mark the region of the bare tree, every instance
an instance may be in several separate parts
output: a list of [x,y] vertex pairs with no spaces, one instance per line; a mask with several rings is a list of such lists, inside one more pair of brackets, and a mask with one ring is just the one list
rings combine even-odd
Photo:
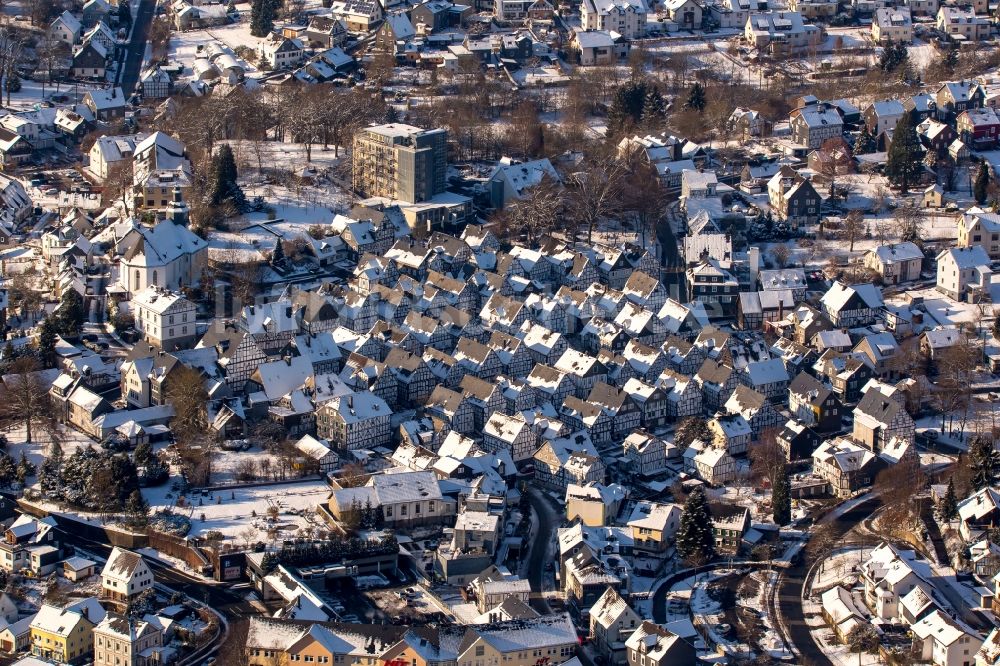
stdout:
[[33,357],[23,357],[14,361],[0,386],[0,427],[8,428],[23,424],[26,432],[26,443],[32,443],[34,434],[40,430],[53,441],[57,441],[60,436],[56,409],[50,397],[49,386],[38,373],[39,365]]
[[0,86],[0,90],[6,90],[6,105],[10,107],[10,97],[13,86],[12,79],[17,76],[17,66],[22,62],[24,51],[24,41],[20,34],[6,27],[0,27]]
[[634,151],[628,158],[629,186],[623,189],[623,208],[632,213],[643,244],[645,247],[647,231],[656,234],[656,227],[664,218],[669,199],[666,189],[655,165],[646,160],[640,151]]
[[751,463],[751,474],[754,480],[758,481],[766,479],[773,489],[777,478],[782,471],[787,461],[784,451],[777,440],[778,431],[774,427],[762,430],[758,440],[751,447],[748,453]]
[[132,159],[122,159],[108,166],[108,174],[103,184],[102,203],[107,206],[120,203],[125,217],[130,217],[133,211],[134,195],[134,182],[135,175]]
[[882,502],[884,507],[879,523],[888,536],[894,536],[898,528],[904,528],[909,524],[915,496],[921,491],[927,480],[920,468],[919,460],[914,456],[902,460],[884,469],[876,476],[874,487]]
[[913,241],[920,238],[920,223],[923,216],[921,209],[919,207],[911,205],[903,205],[896,208],[893,214],[897,233],[901,241]]
[[521,198],[513,200],[501,214],[501,228],[505,229],[509,238],[514,239],[520,236],[525,237],[530,247],[542,235],[551,231],[556,225],[560,213],[564,206],[563,200],[564,194],[561,184],[545,173],[540,182],[527,190]]
[[844,219],[844,232],[850,244],[849,251],[853,253],[856,240],[860,237],[864,230],[864,220],[863,213],[857,209],[852,209]]
[[788,263],[791,253],[789,247],[783,243],[777,243],[770,248],[770,252],[775,264],[779,268],[784,268]]
[[617,160],[602,161],[595,159],[583,166],[582,170],[575,173],[568,179],[569,191],[569,217],[575,224],[576,228],[586,228],[588,244],[592,242],[594,231],[600,221],[619,210],[625,181],[626,171],[623,163]]

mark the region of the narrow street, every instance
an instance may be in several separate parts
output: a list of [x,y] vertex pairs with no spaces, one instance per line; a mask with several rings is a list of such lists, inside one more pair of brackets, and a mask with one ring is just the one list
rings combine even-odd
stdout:
[[671,226],[669,214],[657,224],[656,229],[657,240],[660,248],[661,278],[666,287],[670,297],[680,302],[685,302],[686,287],[684,279],[684,266],[678,247],[677,239]]
[[127,99],[134,91],[140,75],[151,25],[156,5],[156,0],[140,0],[139,10],[133,19],[134,25],[130,41],[125,50],[119,83]]
[[539,613],[550,613],[549,605],[544,595],[547,575],[546,566],[554,561],[549,546],[561,521],[561,517],[554,508],[550,499],[534,487],[528,486],[525,492],[537,521],[536,529],[531,544],[528,559],[528,578],[532,592],[530,603]]

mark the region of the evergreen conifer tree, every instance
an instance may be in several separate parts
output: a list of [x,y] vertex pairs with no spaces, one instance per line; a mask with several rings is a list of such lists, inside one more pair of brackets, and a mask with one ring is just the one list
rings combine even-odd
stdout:
[[57,441],[52,443],[49,454],[43,461],[39,473],[39,482],[43,492],[52,496],[58,496],[58,489],[61,481],[61,477],[64,460],[64,456],[62,448]]
[[17,477],[17,471],[16,466],[12,458],[5,452],[0,452],[0,486],[9,486]]
[[272,25],[269,25],[266,17],[269,11],[270,0],[251,0],[251,9],[250,30],[252,35],[258,37],[263,37],[270,33]]
[[715,556],[711,519],[704,490],[701,486],[697,486],[688,497],[685,503],[675,541],[678,554],[688,563],[696,566],[710,561]]
[[778,525],[785,525],[789,523],[791,519],[791,509],[790,482],[788,474],[787,466],[781,464],[781,469],[777,471],[774,485],[772,489],[772,515],[774,522]]
[[977,491],[995,484],[1000,472],[1000,454],[993,445],[991,437],[983,436],[976,436],[970,444],[968,460],[971,472],[971,482],[973,489]]
[[855,143],[854,148],[854,155],[866,154],[874,151],[875,147],[875,139],[867,127],[867,125],[863,126]]
[[912,113],[908,112],[904,114],[895,127],[887,158],[885,173],[889,180],[901,189],[903,193],[907,192],[910,185],[914,183],[923,170],[923,165],[921,160],[922,150],[913,121]]
[[695,82],[689,93],[688,99],[685,103],[686,108],[695,110],[701,113],[706,108],[707,102],[705,90],[700,82]]
[[36,470],[35,466],[28,460],[23,450],[16,470],[16,477],[20,483],[24,484],[29,477],[35,474]]
[[939,505],[939,515],[942,521],[952,521],[957,515],[957,499],[953,479],[949,479],[946,492]]
[[55,350],[57,335],[56,327],[54,321],[54,317],[51,315],[44,319],[40,326],[38,342],[39,355],[42,362],[45,367],[50,367],[55,364]]
[[648,124],[652,124],[660,122],[664,120],[666,116],[666,107],[661,92],[654,86],[649,86],[646,95],[642,111],[642,121]]
[[59,332],[64,336],[71,337],[79,335],[86,317],[86,309],[81,296],[75,289],[69,288],[62,295],[60,305],[56,312],[57,319],[56,324]]
[[134,527],[143,527],[148,523],[149,513],[149,506],[138,489],[132,491],[127,500],[125,506],[125,511],[127,515],[129,523]]
[[627,131],[635,124],[643,120],[643,112],[647,90],[646,82],[632,80],[616,89],[608,114],[608,130],[612,135]]
[[986,203],[990,178],[989,173],[989,169],[985,160],[979,164],[980,165],[976,175],[973,187],[973,192],[975,200],[980,205]]

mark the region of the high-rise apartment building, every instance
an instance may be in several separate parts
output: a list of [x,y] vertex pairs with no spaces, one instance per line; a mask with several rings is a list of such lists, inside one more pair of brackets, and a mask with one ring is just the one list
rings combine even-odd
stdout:
[[445,191],[446,151],[446,131],[442,129],[427,130],[404,124],[393,123],[364,128],[355,134],[353,145],[353,188],[364,197],[382,197],[412,203],[417,203],[429,200]]

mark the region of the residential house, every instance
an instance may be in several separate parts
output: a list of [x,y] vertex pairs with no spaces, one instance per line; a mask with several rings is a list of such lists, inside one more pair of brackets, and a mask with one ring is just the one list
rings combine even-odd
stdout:
[[[103,615],[91,617],[93,613],[90,603],[76,604],[61,608],[44,602],[30,623],[30,648],[32,656],[58,663],[81,663],[93,650],[92,630],[97,623],[104,619]],[[96,609],[101,609],[100,605],[95,604]]]
[[916,244],[907,241],[889,245],[881,245],[867,251],[864,256],[863,265],[881,276],[884,284],[897,284],[919,279],[924,255],[922,251]]
[[[826,140],[843,137],[843,121],[839,113],[830,105],[826,103],[818,103],[798,108],[792,111],[789,117],[789,122],[792,132],[792,138],[796,143],[813,150],[819,149]],[[747,27],[754,21],[752,17]],[[785,15],[793,15],[791,12]]]
[[880,290],[872,284],[848,285],[836,280],[831,287],[823,296],[820,302],[824,314],[834,327],[843,328],[850,328],[872,324],[882,317],[884,309],[884,304]]
[[724,405],[723,409],[730,414],[739,414],[749,423],[755,436],[759,437],[763,430],[781,425],[783,420],[780,414],[765,396],[744,385],[739,385]]
[[870,486],[882,466],[877,455],[870,450],[847,439],[838,437],[824,442],[812,453],[813,473],[828,482],[833,496],[840,498],[849,498],[857,492]]
[[804,21],[801,13],[790,11],[771,11],[767,12],[750,12],[743,29],[745,38],[751,46],[761,52],[776,55],[800,52],[818,44],[821,38],[819,28]]
[[567,485],[565,498],[566,510],[566,519],[571,522],[579,519],[582,524],[591,527],[598,527],[609,524],[616,518],[628,491],[618,484],[604,485],[597,483],[589,483],[585,485],[571,483]]
[[197,338],[196,333],[196,306],[180,293],[169,291],[155,286],[151,286],[132,295],[132,304],[135,327],[149,344],[164,351],[171,351],[191,347]]
[[842,416],[840,402],[832,390],[808,373],[804,371],[799,373],[789,386],[789,411],[796,420],[805,425],[811,426],[820,431],[836,431],[840,429]]
[[694,471],[700,479],[713,486],[723,486],[736,478],[736,465],[735,461],[724,448],[720,448],[713,446],[708,446],[693,456]]
[[976,15],[973,9],[948,6],[943,6],[938,9],[936,24],[937,29],[953,40],[968,42],[977,42],[986,39],[990,35],[991,23],[986,19]]
[[164,639],[162,630],[156,623],[141,619],[137,620],[113,613],[108,613],[104,619],[93,628],[94,666],[106,666],[139,665],[154,663],[165,657],[169,659],[170,651],[162,651]]
[[141,555],[116,546],[109,557],[106,564],[101,573],[101,586],[103,595],[115,601],[128,603],[147,590],[153,588],[154,582],[153,573]]
[[434,473],[429,471],[413,471],[407,472],[373,475],[364,486],[333,490],[328,507],[334,516],[341,517],[360,507],[370,505],[380,511],[385,525],[392,528],[407,528],[428,525],[454,524],[455,508],[454,501],[445,501]]
[[581,24],[585,31],[612,31],[616,32],[626,39],[634,39],[645,36],[648,10],[645,0],[584,0],[580,8]]
[[90,90],[85,93],[82,102],[90,111],[99,122],[110,122],[124,118],[126,100],[121,88],[116,87],[103,90]]
[[390,420],[393,412],[386,401],[370,392],[364,391],[334,398],[324,404],[316,411],[316,432],[319,437],[327,440],[337,448],[350,450],[371,449],[388,444],[391,437]]
[[628,662],[628,666],[672,666],[676,664],[687,664],[696,662],[696,655],[695,648],[681,637],[650,621],[643,621],[639,628],[626,640],[626,647]]
[[631,514],[625,523],[631,530],[634,546],[637,551],[643,551],[654,555],[663,556],[673,546],[675,534],[680,524],[682,507],[676,504],[661,503],[642,500],[635,504]]
[[953,120],[964,111],[969,109],[982,108],[985,103],[985,90],[977,81],[946,81],[936,90],[934,97],[939,120]]
[[79,41],[83,33],[83,26],[79,20],[70,12],[66,10],[55,19],[51,23],[48,30],[49,38],[66,44],[71,47]]
[[971,207],[959,217],[957,246],[961,248],[969,248],[975,246],[981,247],[992,260],[1000,259],[1000,214],[989,212],[977,207]]
[[615,666],[626,666],[628,662],[626,647],[626,640],[642,622],[641,618],[628,604],[616,590],[609,587],[590,610],[590,633],[595,649],[607,659],[609,663]]
[[276,32],[259,43],[259,56],[262,61],[266,62],[274,69],[289,69],[301,64],[305,57],[304,44],[298,39],[285,37]]
[[872,19],[871,32],[872,40],[879,44],[900,43],[907,44],[911,42],[913,37],[913,25],[910,10],[904,7],[897,7],[893,8],[876,8]]
[[992,279],[991,261],[989,256],[980,244],[962,248],[952,248],[942,251],[937,257],[938,266],[937,273],[937,289],[953,299],[976,301],[988,297],[987,293]]
[[[821,198],[811,181],[789,167],[783,167],[768,183],[768,197],[772,211],[777,219],[789,223],[794,230],[802,226],[818,224],[820,216]],[[839,119],[837,112],[829,111],[835,116]]]
[[972,657],[978,652],[983,644],[983,639],[981,635],[962,621],[939,610],[935,610],[911,626],[910,630],[914,637],[914,646],[918,648],[920,660],[928,661],[936,666],[956,666],[973,663]]

